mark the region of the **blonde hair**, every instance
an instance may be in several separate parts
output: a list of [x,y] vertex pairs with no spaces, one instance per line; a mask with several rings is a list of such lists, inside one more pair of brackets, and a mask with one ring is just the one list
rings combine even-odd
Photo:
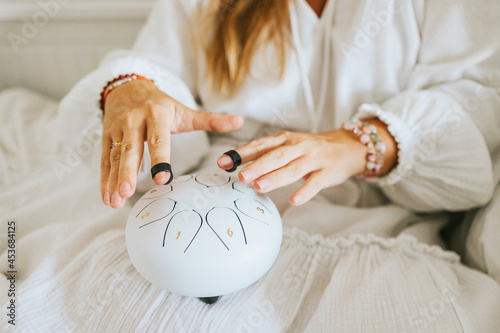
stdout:
[[289,5],[289,0],[211,0],[204,12],[204,24],[200,25],[205,37],[208,25],[213,33],[206,44],[204,42],[207,66],[208,84],[208,91],[215,90],[225,96],[231,96],[241,84],[246,76],[250,74],[253,57],[259,47],[266,43],[272,43],[276,52],[276,58],[280,64],[279,79],[281,79],[284,73],[286,58],[286,48],[290,30]]

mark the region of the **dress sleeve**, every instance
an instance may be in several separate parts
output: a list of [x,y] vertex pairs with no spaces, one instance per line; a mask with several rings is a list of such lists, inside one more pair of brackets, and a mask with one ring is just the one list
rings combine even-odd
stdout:
[[498,19],[500,12],[500,2],[493,0],[467,1],[443,0],[439,1],[421,1],[415,12],[420,12],[420,47],[417,62],[411,74],[405,91],[379,104],[362,104],[356,114],[357,118],[377,117],[388,125],[389,130],[398,143],[398,165],[387,175],[373,180],[391,200],[412,210],[425,212],[441,210],[459,211],[485,204],[492,196],[493,190],[500,177],[500,37],[500,27]]
[[[98,105],[101,91],[107,82],[120,75],[134,73],[142,75],[153,80],[159,89],[190,108],[197,109],[195,99],[196,93],[197,60],[198,46],[194,38],[191,21],[195,12],[196,0],[159,0],[154,7],[146,23],[131,50],[116,50],[107,55],[101,62],[98,68],[80,80],[62,100],[59,107],[59,131],[65,143],[78,152],[78,146],[91,142],[93,151],[79,156],[85,164],[96,168],[100,166],[102,123],[102,112]],[[181,174],[194,167],[208,149],[208,138],[205,132],[192,132],[172,135],[172,164],[174,173]],[[150,165],[145,165],[143,178],[150,178],[149,174]],[[146,143],[144,159],[146,163],[150,161]]]

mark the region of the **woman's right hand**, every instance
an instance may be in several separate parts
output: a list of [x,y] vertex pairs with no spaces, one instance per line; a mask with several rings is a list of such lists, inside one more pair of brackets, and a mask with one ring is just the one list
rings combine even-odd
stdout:
[[[226,115],[190,109],[158,89],[152,82],[141,80],[135,80],[122,85],[114,89],[109,95],[106,100],[103,130],[101,164],[101,191],[103,203],[114,208],[122,208],[127,198],[131,197],[135,191],[138,171],[141,163],[144,151],[144,141],[147,141],[151,158],[151,165],[170,162],[171,134],[199,130],[207,131],[226,132],[240,128],[243,124],[243,118],[239,116]],[[154,182],[159,185],[165,184],[171,176],[166,172],[160,172],[154,177]],[[121,146],[110,149],[111,143],[122,141]]]

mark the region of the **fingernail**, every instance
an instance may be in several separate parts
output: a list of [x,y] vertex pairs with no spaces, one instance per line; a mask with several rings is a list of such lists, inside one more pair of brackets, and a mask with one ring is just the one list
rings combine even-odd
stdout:
[[302,202],[303,198],[301,195],[296,195],[291,198],[292,203],[296,205],[300,204]]
[[252,181],[255,177],[255,173],[251,170],[242,170],[240,173],[240,174],[244,181],[248,182]]
[[260,190],[264,190],[268,188],[270,186],[271,182],[269,179],[265,178],[263,179],[258,180],[260,181],[255,182],[255,184]]
[[122,199],[117,191],[115,191],[111,196],[111,205],[114,206],[119,206],[122,200]]
[[167,172],[163,171],[156,174],[154,179],[155,183],[160,184],[164,184],[168,180],[167,176]]
[[120,184],[119,191],[121,196],[127,195],[131,190],[131,187],[129,183],[125,181],[124,181]]
[[109,192],[105,192],[103,195],[103,203],[108,206],[109,206],[110,202],[110,197]]
[[167,185],[173,180],[173,174],[170,172],[166,172],[165,175],[166,173],[167,180],[162,184]]
[[222,155],[218,160],[218,165],[222,168],[224,169],[229,167],[231,166],[233,161],[232,160],[228,155]]

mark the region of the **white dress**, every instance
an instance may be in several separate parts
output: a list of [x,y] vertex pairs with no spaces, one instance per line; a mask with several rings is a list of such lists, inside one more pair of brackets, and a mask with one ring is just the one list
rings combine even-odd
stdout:
[[[27,264],[19,298],[24,306],[25,319],[20,324],[24,329],[60,331],[305,332],[492,332],[500,328],[500,287],[492,279],[461,264],[456,255],[429,244],[440,244],[437,230],[447,221],[447,215],[435,212],[465,210],[487,203],[500,176],[500,27],[497,22],[500,5],[496,0],[384,1],[329,0],[319,20],[304,0],[293,1],[290,12],[293,36],[283,81],[275,81],[273,51],[263,47],[255,56],[252,74],[230,100],[214,94],[207,99],[204,56],[194,37],[192,18],[205,1],[191,0],[159,0],[133,49],[113,52],[104,59],[98,69],[82,79],[60,103],[58,121],[63,141],[75,147],[91,133],[101,131],[102,114],[97,105],[102,86],[117,75],[135,72],[153,79],[160,89],[190,107],[241,115],[247,120],[243,129],[223,135],[208,135],[201,132],[173,135],[172,165],[176,176],[193,169],[216,168],[215,159],[222,153],[252,139],[282,129],[308,132],[333,130],[352,117],[377,117],[386,122],[399,147],[399,164],[388,176],[370,181],[352,179],[335,188],[326,190],[302,207],[290,207],[288,198],[296,184],[270,193],[283,216],[284,236],[281,253],[271,271],[253,286],[229,296],[208,311],[198,300],[175,296],[151,286],[133,269],[125,249],[123,226],[130,206],[118,211],[105,210],[98,202],[99,146],[85,159],[86,194],[79,197],[85,208],[80,224],[46,226],[24,236],[26,249],[49,241],[53,245],[35,255],[41,264]],[[139,191],[151,185],[148,164],[139,176]],[[22,215],[28,221],[39,210],[57,205],[46,200],[45,205]],[[57,204],[71,200],[60,194]]]

